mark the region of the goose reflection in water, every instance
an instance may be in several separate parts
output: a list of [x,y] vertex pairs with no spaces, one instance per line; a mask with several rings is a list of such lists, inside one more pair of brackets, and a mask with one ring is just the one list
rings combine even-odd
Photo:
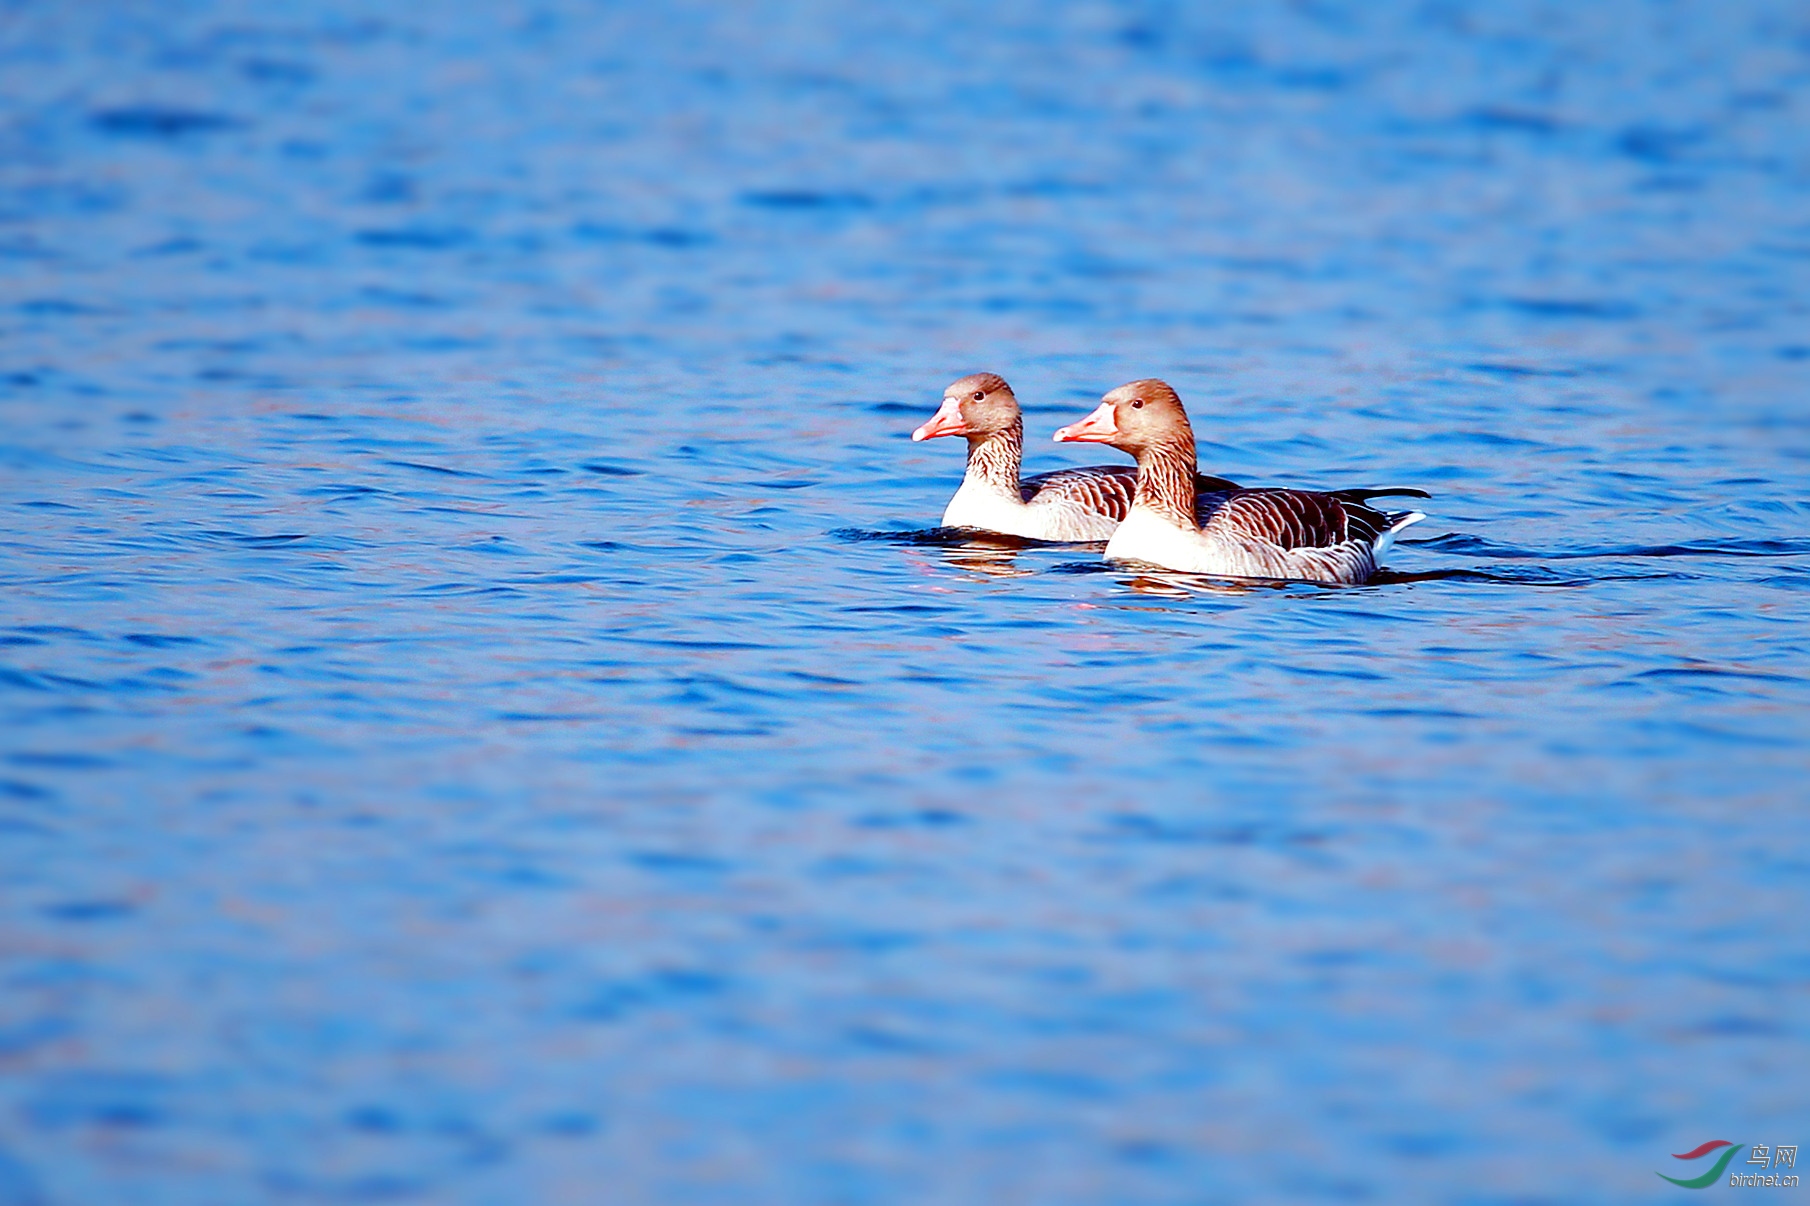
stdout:
[[[1037,573],[1035,569],[1019,563],[1018,556],[1028,548],[1038,544],[1011,537],[959,529],[943,529],[950,538],[933,546],[942,565],[991,577],[1022,577]],[[932,564],[928,559],[919,558],[921,564],[928,566]]]
[[1204,594],[1228,596],[1244,596],[1256,591],[1284,589],[1303,586],[1325,589],[1323,584],[1294,581],[1253,579],[1243,580],[1210,577],[1182,572],[1152,569],[1128,577],[1115,579],[1119,585],[1139,593],[1179,599]]
[[1036,571],[1018,564],[1017,558],[1020,549],[1007,546],[995,546],[979,542],[971,546],[943,550],[943,557],[947,564],[956,568],[993,577],[1020,577],[1033,575]]

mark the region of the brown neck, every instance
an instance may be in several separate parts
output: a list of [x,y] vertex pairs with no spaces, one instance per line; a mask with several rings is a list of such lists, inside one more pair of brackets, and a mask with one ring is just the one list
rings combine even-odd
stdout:
[[1196,456],[1192,437],[1146,447],[1137,454],[1138,472],[1133,504],[1153,511],[1179,526],[1191,528],[1196,526]]
[[1021,417],[1003,430],[985,434],[970,435],[966,474],[969,479],[978,479],[1006,494],[1015,495],[1019,492],[1023,444],[1023,427]]

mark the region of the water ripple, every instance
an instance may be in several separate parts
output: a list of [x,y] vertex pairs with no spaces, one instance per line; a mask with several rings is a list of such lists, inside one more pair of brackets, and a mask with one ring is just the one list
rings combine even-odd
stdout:
[[[571,1203],[1617,1201],[1709,1132],[1792,1143],[1810,1051],[1792,1009],[1805,978],[1810,563],[1804,17],[1781,0],[1704,5],[821,5],[247,6],[10,5],[0,77],[0,732],[0,1202],[250,1203],[284,1199]],[[1104,561],[1099,545],[1048,544],[935,527],[963,472],[960,441],[910,442],[950,379],[985,368],[1008,376],[1026,406],[1028,472],[1124,458],[1048,442],[1116,383],[1160,374],[1186,398],[1206,470],[1251,483],[1425,488],[1427,518],[1367,587],[1220,580]]]

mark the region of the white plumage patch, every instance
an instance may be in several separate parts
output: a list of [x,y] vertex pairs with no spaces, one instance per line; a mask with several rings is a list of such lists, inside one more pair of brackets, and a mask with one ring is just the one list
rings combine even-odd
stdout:
[[1399,533],[1409,526],[1425,519],[1427,515],[1418,511],[1412,511],[1404,514],[1384,532],[1378,538],[1374,546],[1374,554],[1379,559],[1394,544]]
[[1104,556],[1114,559],[1138,560],[1189,572],[1214,572],[1214,568],[1202,564],[1211,559],[1212,550],[1197,528],[1191,532],[1177,526],[1147,508],[1134,506],[1108,543]]
[[965,481],[947,506],[942,521],[944,526],[974,528],[1027,538],[1058,541],[1096,541],[1109,539],[1118,523],[1115,519],[1091,511],[1075,499],[1037,497],[1027,504],[1021,498],[1006,494],[984,481],[970,479]]

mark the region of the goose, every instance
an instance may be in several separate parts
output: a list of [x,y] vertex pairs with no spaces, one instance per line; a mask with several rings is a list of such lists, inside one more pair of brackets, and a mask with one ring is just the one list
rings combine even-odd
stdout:
[[[1130,509],[1138,474],[1134,466],[1103,466],[1063,469],[1022,479],[1023,423],[1020,406],[1009,384],[995,373],[978,373],[961,378],[947,387],[939,410],[911,434],[913,442],[962,434],[969,442],[964,480],[946,508],[941,521],[943,527],[975,529],[1019,537],[1059,542],[1095,542],[1109,540]],[[1202,494],[1236,490],[1240,487],[1226,479],[1198,475],[1196,490]]]
[[1196,444],[1190,423],[1177,393],[1162,380],[1145,379],[1114,388],[1088,417],[1055,431],[1055,442],[1104,442],[1136,458],[1137,472],[1133,503],[1104,550],[1106,558],[1147,562],[1173,570],[1227,577],[1299,580],[1362,585],[1376,573],[1379,559],[1404,528],[1425,518],[1421,511],[1385,512],[1364,505],[1369,498],[1387,495],[1429,496],[1423,491],[1401,488],[1320,492],[1291,489],[1228,489],[1203,496],[1196,484]]

